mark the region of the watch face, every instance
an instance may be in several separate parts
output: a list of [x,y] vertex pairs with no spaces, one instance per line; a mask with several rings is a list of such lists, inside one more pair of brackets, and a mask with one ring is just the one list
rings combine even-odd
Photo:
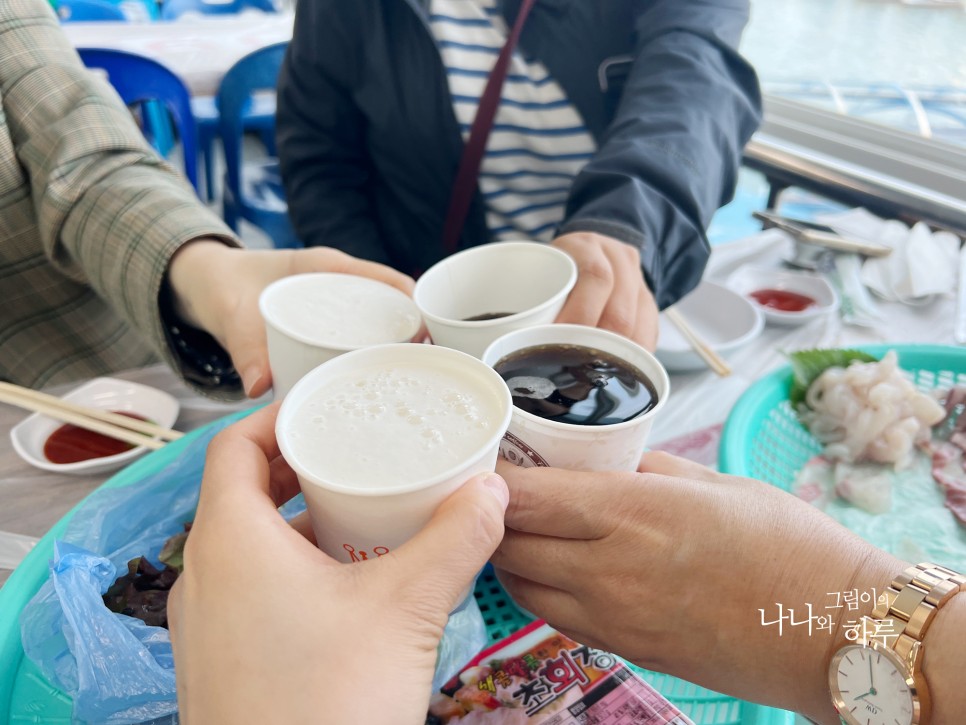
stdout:
[[915,705],[914,694],[907,683],[904,669],[887,653],[858,644],[841,649],[832,660],[830,678],[833,700],[844,721],[850,725],[910,725],[919,719],[913,716],[918,710]]

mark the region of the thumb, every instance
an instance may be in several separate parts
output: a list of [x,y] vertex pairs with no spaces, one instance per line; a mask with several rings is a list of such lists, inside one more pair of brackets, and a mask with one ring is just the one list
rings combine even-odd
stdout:
[[247,324],[235,327],[225,345],[231,357],[234,366],[241,378],[246,395],[250,398],[257,398],[268,390],[272,382],[268,356],[266,334],[259,315],[253,318],[260,324]]
[[426,606],[442,612],[451,612],[465,593],[473,578],[493,553],[502,540],[504,531],[504,515],[509,499],[509,493],[505,481],[494,473],[486,472],[473,477],[442,503],[423,530],[396,551],[397,574],[403,583],[416,584],[420,598]]

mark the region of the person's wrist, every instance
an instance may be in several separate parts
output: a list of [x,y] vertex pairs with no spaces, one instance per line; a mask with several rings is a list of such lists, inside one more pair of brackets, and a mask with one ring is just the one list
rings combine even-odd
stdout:
[[[853,568],[851,579],[841,591],[858,593],[855,609],[839,608],[836,612],[836,618],[833,624],[833,634],[823,654],[815,663],[812,691],[807,700],[815,704],[815,708],[802,713],[814,722],[838,725],[842,722],[832,703],[828,672],[831,661],[836,652],[844,646],[854,642],[862,632],[860,622],[863,616],[871,616],[876,604],[876,600],[890,584],[894,577],[905,569],[909,564],[875,547],[867,545],[867,551]],[[863,601],[862,594],[869,594],[867,601]]]
[[[592,243],[602,246],[608,244],[627,244],[622,241],[597,232],[587,231],[574,231],[559,235],[554,241],[555,244],[558,240],[567,240],[578,241],[583,244]],[[631,244],[626,245],[636,250]]]
[[226,306],[236,302],[231,296],[238,285],[218,285],[219,279],[236,280],[237,275],[231,270],[233,247],[216,239],[202,237],[183,244],[171,258],[159,295],[158,304],[167,344],[175,359],[178,372],[187,380],[209,391],[234,396],[242,385],[225,343],[225,322],[229,317]]
[[923,640],[923,675],[929,689],[932,703],[932,724],[937,725],[962,721],[966,708],[966,694],[962,689],[963,634],[966,629],[966,592],[960,592],[947,602],[937,613]]
[[185,323],[213,334],[209,320],[220,318],[224,302],[217,294],[213,294],[212,274],[224,274],[226,257],[236,250],[221,242],[210,238],[200,238],[188,242],[180,247],[169,262],[167,280],[171,291],[174,312]]
[[[784,541],[783,554],[764,568],[753,607],[768,607],[760,614],[762,624],[775,625],[735,632],[729,649],[736,654],[736,666],[756,675],[757,682],[744,684],[740,695],[799,713],[816,723],[838,725],[839,720],[831,701],[828,679],[828,667],[834,653],[849,641],[846,636],[863,615],[871,615],[875,603],[871,594],[883,591],[905,564],[857,537],[828,518],[803,509],[802,515],[811,519],[808,537],[776,537]],[[774,618],[785,616],[781,635],[777,636]],[[845,603],[846,592],[857,592],[850,605]],[[797,502],[789,502],[794,506],[808,506]],[[756,620],[760,613],[752,609]]]

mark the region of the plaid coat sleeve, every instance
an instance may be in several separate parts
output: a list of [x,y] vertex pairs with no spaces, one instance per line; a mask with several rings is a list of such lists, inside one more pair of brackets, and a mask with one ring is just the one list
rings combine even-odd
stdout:
[[212,237],[230,244],[239,244],[225,224],[198,201],[191,186],[149,148],[129,112],[107,81],[84,68],[45,0],[0,0],[0,91],[7,128],[19,168],[0,168],[0,184],[25,174],[42,245],[49,262],[66,278],[91,287],[176,370],[180,369],[173,352],[169,349],[159,311],[158,297],[169,259],[183,243],[201,237]]

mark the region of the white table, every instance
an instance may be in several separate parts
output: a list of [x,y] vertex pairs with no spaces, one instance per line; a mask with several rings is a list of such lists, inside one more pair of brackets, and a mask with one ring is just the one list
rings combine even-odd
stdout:
[[[671,374],[671,398],[652,428],[651,445],[711,466],[716,463],[721,426],[736,401],[750,385],[769,372],[786,363],[785,352],[812,347],[838,347],[891,342],[953,344],[954,298],[950,296],[938,298],[928,305],[919,307],[880,303],[886,320],[876,328],[860,328],[843,325],[837,316],[828,316],[795,328],[766,327],[761,336],[728,357],[734,374],[724,379],[709,371]],[[13,451],[9,441],[8,430],[27,414],[0,403],[0,531],[40,538],[75,504],[104,481],[108,476],[66,476],[40,471],[23,462]],[[229,405],[202,398],[182,384],[167,368],[157,366],[117,375],[163,389],[175,395],[182,405],[176,428],[187,431],[254,403]],[[772,231],[715,248],[705,277],[721,281],[740,264],[777,265],[788,252],[791,240],[781,232]],[[10,573],[0,569],[0,584]],[[61,386],[55,393],[75,386]]]
[[222,77],[231,66],[245,55],[262,47],[292,39],[294,12],[265,13],[257,11],[247,11],[236,15],[184,15],[175,21],[146,23],[114,22],[80,22],[63,24],[62,29],[76,48],[106,48],[139,53],[162,63],[182,79],[193,96],[214,96]]

